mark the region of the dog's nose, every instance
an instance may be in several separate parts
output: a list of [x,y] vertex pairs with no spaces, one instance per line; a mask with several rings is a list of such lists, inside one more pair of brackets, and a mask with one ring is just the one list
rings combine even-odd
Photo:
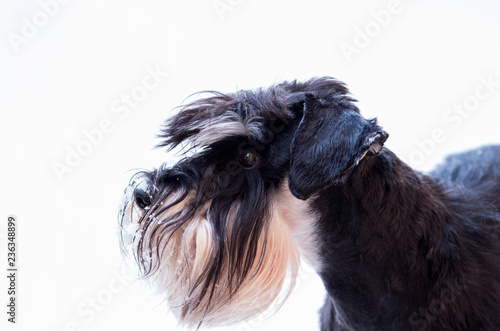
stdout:
[[145,190],[141,188],[136,188],[134,191],[134,199],[137,205],[142,209],[144,209],[149,206],[152,202],[152,198],[148,192],[148,190]]

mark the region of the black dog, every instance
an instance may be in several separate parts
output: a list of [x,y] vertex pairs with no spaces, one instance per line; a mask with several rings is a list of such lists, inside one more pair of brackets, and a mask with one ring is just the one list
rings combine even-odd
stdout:
[[161,145],[170,149],[182,146],[185,157],[174,166],[136,174],[126,192],[126,201],[121,213],[122,243],[132,249],[141,271],[165,294],[169,306],[181,322],[193,327],[230,324],[246,320],[269,308],[273,302],[281,303],[294,285],[300,256],[304,257],[321,276],[328,294],[321,312],[321,330],[500,330],[500,146],[491,146],[451,157],[430,176],[414,171],[383,146],[388,135],[376,122],[362,117],[344,85],[331,78],[317,78],[304,83],[286,82],[270,88],[226,94],[216,93],[182,107],[178,113],[166,122]]

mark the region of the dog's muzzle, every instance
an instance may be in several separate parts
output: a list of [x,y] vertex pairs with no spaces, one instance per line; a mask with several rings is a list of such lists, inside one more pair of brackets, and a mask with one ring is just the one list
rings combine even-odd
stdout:
[[125,190],[120,207],[119,220],[121,231],[122,250],[125,255],[132,253],[134,249],[133,245],[139,225],[141,219],[144,214],[150,207],[153,201],[153,197],[155,189],[151,180],[148,176],[141,174],[134,176]]
[[[134,176],[126,189],[120,214],[122,249],[125,255],[134,258],[139,267],[140,274],[158,289],[163,294],[175,316],[185,324],[196,327],[203,323],[208,326],[235,324],[264,312],[277,300],[276,310],[293,288],[298,271],[299,259],[298,251],[293,241],[291,229],[283,217],[284,210],[279,207],[279,201],[262,199],[246,201],[226,194],[215,199],[199,188],[200,184],[199,172],[193,171],[189,165],[182,164],[170,169],[162,169]],[[262,226],[260,231],[254,232],[258,225]],[[246,199],[254,199],[252,194]]]
[[134,178],[127,187],[124,192],[123,203],[125,204],[121,207],[125,207],[128,205],[133,205],[129,207],[137,207],[143,210],[148,208],[152,203],[153,199],[154,187],[150,179],[144,176],[139,176],[141,177]]
[[136,203],[139,208],[144,209],[151,205],[152,201],[152,197],[150,193],[151,191],[150,187],[148,185],[148,188],[144,189],[139,187],[134,190],[133,197]]

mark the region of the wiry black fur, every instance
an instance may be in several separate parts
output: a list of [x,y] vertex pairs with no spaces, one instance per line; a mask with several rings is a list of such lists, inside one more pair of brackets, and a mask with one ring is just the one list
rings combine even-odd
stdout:
[[[500,220],[499,207],[479,198],[479,194],[459,183],[441,183],[435,179],[413,171],[385,148],[381,153],[363,161],[345,183],[335,185],[322,192],[314,202],[317,209],[322,211],[321,233],[328,233],[323,237],[322,248],[326,268],[320,273],[329,294],[322,314],[322,330],[363,330],[367,329],[386,330],[496,330],[500,325]],[[500,147],[492,147],[495,157],[482,159],[484,166],[494,166],[500,155]],[[500,182],[499,176],[487,180]],[[498,196],[498,187],[491,194]]]
[[[213,200],[215,205],[210,211],[213,221],[218,255],[200,283],[209,296],[220,273],[222,254],[227,250],[230,254],[230,266],[235,278],[233,294],[247,275],[249,263],[260,257],[255,256],[258,235],[267,228],[261,221],[269,207],[268,202],[279,186],[287,180],[292,193],[299,199],[309,199],[316,215],[320,215],[317,233],[323,268],[320,273],[328,294],[321,312],[321,330],[499,330],[500,323],[500,146],[493,146],[451,157],[430,176],[414,171],[386,148],[380,149],[388,135],[372,120],[363,119],[343,83],[326,77],[313,79],[305,83],[287,82],[265,89],[227,94],[215,93],[210,97],[186,105],[166,123],[160,145],[173,148],[199,133],[192,129],[194,124],[208,121],[233,111],[243,118],[259,116],[266,138],[235,136],[202,148],[200,153],[182,161],[172,169],[158,169],[151,177],[152,206],[179,185],[198,192],[191,209],[196,210],[204,201]],[[237,200],[244,202],[246,213],[237,216],[238,223],[230,234],[237,244],[233,247],[224,247],[225,218],[231,205]],[[238,163],[241,151],[250,149],[258,154],[259,165],[251,169],[243,169]],[[167,221],[159,233],[165,235],[179,227],[186,214]],[[145,271],[153,267],[142,264]]]

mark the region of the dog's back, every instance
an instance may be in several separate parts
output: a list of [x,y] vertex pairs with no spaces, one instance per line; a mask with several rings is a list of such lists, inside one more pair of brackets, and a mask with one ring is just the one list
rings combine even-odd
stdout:
[[461,153],[451,155],[430,174],[435,177],[445,182],[449,185],[460,185],[467,189],[471,189],[475,192],[483,202],[493,204],[500,212],[500,145],[491,145]]

